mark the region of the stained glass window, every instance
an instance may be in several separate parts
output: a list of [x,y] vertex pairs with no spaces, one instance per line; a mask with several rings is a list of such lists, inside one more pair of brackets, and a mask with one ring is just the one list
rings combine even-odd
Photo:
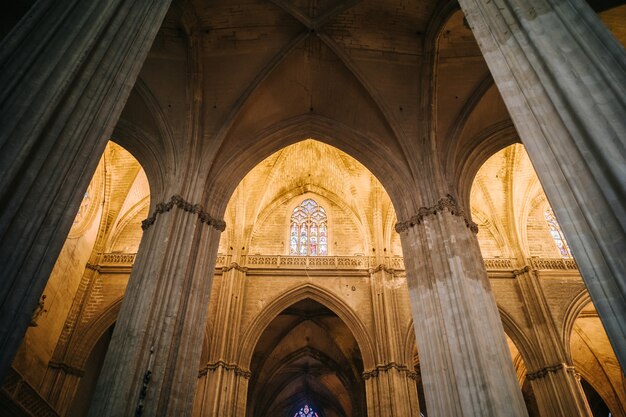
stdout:
[[302,203],[293,210],[290,223],[290,254],[304,256],[323,256],[328,255],[328,238],[327,215],[325,209],[317,204],[313,199],[305,199]]
[[318,413],[316,412],[311,408],[307,405],[305,405],[292,417],[319,417]]
[[85,216],[88,210],[88,208],[91,202],[91,196],[92,192],[91,187],[91,183],[84,195],[73,223],[74,224],[80,223],[80,222]]
[[547,208],[544,212],[545,218],[549,226],[551,234],[554,240],[556,245],[560,252],[562,257],[567,258],[571,257],[571,253],[566,241],[554,214],[551,208]]

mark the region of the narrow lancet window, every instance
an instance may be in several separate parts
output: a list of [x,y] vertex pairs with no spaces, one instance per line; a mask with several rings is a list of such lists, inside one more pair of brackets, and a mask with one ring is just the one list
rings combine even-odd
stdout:
[[544,212],[545,218],[549,226],[551,234],[556,245],[560,253],[563,258],[571,258],[571,253],[563,234],[558,223],[554,214],[551,208],[547,208]]
[[328,255],[328,238],[327,215],[325,209],[317,204],[313,199],[305,199],[302,203],[293,210],[290,223],[290,254],[302,256],[323,256]]

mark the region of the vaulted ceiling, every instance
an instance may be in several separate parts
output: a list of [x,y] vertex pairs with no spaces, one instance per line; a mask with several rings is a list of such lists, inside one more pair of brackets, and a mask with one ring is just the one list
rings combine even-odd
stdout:
[[287,308],[268,324],[255,349],[251,365],[252,378],[249,383],[247,417],[291,416],[307,403],[323,417],[355,417],[364,415],[365,405],[365,386],[361,376],[363,365],[357,343],[350,331],[337,315],[322,305],[307,298]]

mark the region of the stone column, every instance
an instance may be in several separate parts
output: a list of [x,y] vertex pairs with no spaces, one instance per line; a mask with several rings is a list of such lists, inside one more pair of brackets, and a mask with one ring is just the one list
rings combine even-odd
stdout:
[[[389,280],[395,279],[395,271],[382,263],[370,270],[370,279],[376,348],[376,357],[377,365],[375,369],[365,371],[363,377],[366,381],[368,395],[368,415],[375,417],[419,417],[419,403],[415,386],[414,375],[410,364],[403,363],[402,346],[404,341],[398,322],[398,315],[401,310],[397,305],[394,291],[395,285],[386,285]],[[384,260],[379,256],[379,262]]]
[[448,196],[432,207],[422,207],[410,220],[396,224],[396,230],[401,233],[401,238],[426,400],[429,417],[509,417],[528,416],[512,364],[499,314],[482,259],[473,225],[465,218],[452,197]]
[[213,218],[198,205],[194,205],[175,195],[169,202],[157,204],[155,212],[143,224],[144,234],[98,383],[89,416],[118,416],[190,416],[197,378],[213,274],[220,234],[225,228],[224,222]]
[[528,371],[526,376],[529,380],[533,388],[541,414],[547,416],[576,417],[592,417],[585,396],[576,381],[572,366],[568,365],[566,350],[556,326],[554,322],[538,278],[536,273],[527,266],[519,270],[514,271],[527,314],[537,353],[536,357],[524,359]]
[[241,333],[241,319],[243,311],[244,292],[247,268],[241,266],[235,262],[222,269],[222,281],[217,298],[217,310],[212,331],[212,344],[209,348],[209,354],[208,361],[200,372],[200,376],[205,378],[195,406],[194,415],[200,417],[239,417],[244,414],[247,398],[247,387],[250,376],[250,372],[241,368],[236,362]]
[[459,0],[505,103],[569,243],[582,275],[619,360],[626,368],[626,256],[626,105],[626,52],[600,21],[584,0]]
[[251,375],[249,371],[244,371],[236,365],[230,365],[223,362],[208,363],[205,368],[201,371],[201,377],[204,377],[204,384],[198,395],[194,409],[193,417],[238,417],[245,414],[247,398],[247,389],[249,380]]
[[574,417],[578,416],[593,417],[581,385],[577,380],[573,366],[569,366],[564,363],[559,363],[551,366],[546,366],[528,373],[526,376],[530,382],[537,401],[537,405],[542,416],[553,416]]
[[65,415],[71,405],[84,372],[81,366],[77,366],[76,361],[82,359],[86,361],[87,358],[77,358],[68,356],[68,351],[74,340],[80,322],[99,273],[98,261],[101,255],[93,255],[91,260],[96,262],[87,264],[60,336],[51,359],[43,381],[39,389],[41,394],[55,409],[61,415]]
[[25,331],[68,232],[85,190],[169,6],[170,0],[139,0],[131,2],[119,0],[72,0],[66,1],[40,0],[0,45],[0,187],[0,274],[0,378],[5,374],[24,335]]
[[419,402],[414,377],[414,373],[405,366],[390,363],[390,364],[377,366],[377,368],[373,370],[365,372],[363,376],[366,382],[367,406],[368,416],[373,417],[419,417],[420,413]]

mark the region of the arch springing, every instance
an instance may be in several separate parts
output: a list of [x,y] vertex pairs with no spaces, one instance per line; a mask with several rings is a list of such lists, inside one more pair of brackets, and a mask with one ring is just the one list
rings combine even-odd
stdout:
[[544,212],[544,216],[549,226],[552,237],[563,258],[571,258],[571,253],[564,236],[559,225],[555,216],[551,208],[549,206]]
[[290,221],[290,255],[309,256],[323,256],[328,255],[328,232],[327,215],[325,209],[317,204],[315,200],[309,198],[305,200],[293,210]]

